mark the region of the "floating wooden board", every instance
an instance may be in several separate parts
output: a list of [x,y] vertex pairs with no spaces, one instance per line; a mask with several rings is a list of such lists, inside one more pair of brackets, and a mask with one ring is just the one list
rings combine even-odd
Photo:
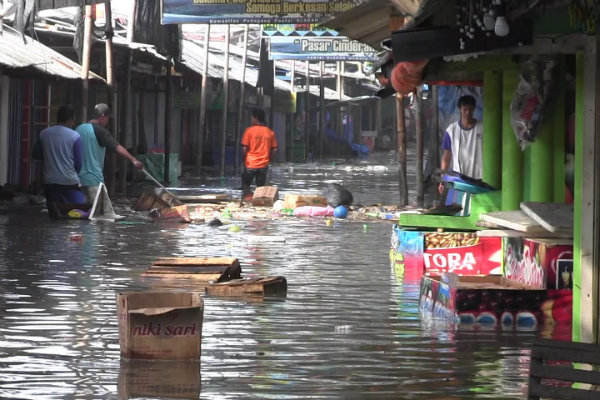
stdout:
[[149,211],[153,209],[169,208],[169,204],[153,193],[143,193],[138,199],[132,208],[136,211]]
[[164,278],[191,279],[206,281],[224,282],[233,279],[239,279],[241,276],[241,267],[237,258],[225,257],[223,258],[166,258],[156,261],[152,265],[142,276],[148,276]]
[[231,200],[227,194],[204,194],[202,195],[179,195],[177,196],[180,201],[188,203],[217,203]]
[[573,204],[557,203],[531,202],[521,202],[520,207],[523,212],[539,224],[550,232],[567,231],[573,231],[574,211]]
[[477,236],[482,237],[516,237],[539,238],[572,238],[572,232],[557,232],[555,233],[547,231],[533,233],[535,234],[509,229],[487,229],[485,230],[477,231]]
[[489,222],[508,228],[524,232],[532,233],[545,231],[545,229],[521,210],[517,210],[513,211],[499,211],[480,214],[479,218],[485,222]]
[[237,279],[226,282],[213,284],[206,287],[206,295],[242,297],[251,296],[256,296],[260,297],[272,295],[279,295],[285,293],[287,290],[287,282],[285,277],[279,276],[274,277],[268,277],[245,279]]

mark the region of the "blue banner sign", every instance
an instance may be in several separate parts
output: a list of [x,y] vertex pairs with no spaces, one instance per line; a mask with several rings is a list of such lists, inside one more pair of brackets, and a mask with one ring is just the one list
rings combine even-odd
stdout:
[[312,23],[321,22],[367,1],[367,0],[254,0],[247,1],[240,0],[162,0],[162,24],[201,23],[232,24],[279,23]]
[[270,42],[270,47],[269,58],[273,60],[298,60],[321,61],[374,61],[378,60],[375,50],[365,44],[343,37],[299,37],[287,36],[283,37],[273,36],[269,38]]

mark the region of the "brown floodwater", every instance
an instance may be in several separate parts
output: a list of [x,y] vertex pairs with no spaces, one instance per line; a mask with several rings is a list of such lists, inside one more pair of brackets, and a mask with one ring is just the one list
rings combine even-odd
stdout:
[[[386,222],[357,222],[341,220],[327,226],[322,219],[283,218],[272,220],[234,221],[243,229],[239,232],[195,224],[185,225],[152,223],[143,213],[133,213],[120,205],[117,211],[129,217],[121,222],[50,221],[37,205],[12,205],[10,214],[5,203],[0,222],[0,397],[11,399],[105,399],[136,398],[273,399],[517,399],[526,398],[530,343],[537,333],[532,331],[456,329],[420,321],[418,310],[418,285],[397,276],[388,259],[393,224]],[[287,297],[256,300],[205,298],[201,364],[169,363],[137,364],[120,361],[115,296],[118,291],[154,289],[184,290],[202,288],[186,282],[164,282],[140,276],[157,257],[227,256],[239,258],[244,276],[282,275],[288,279]],[[318,193],[326,182],[343,182],[361,204],[397,203],[397,168],[384,159],[370,162],[276,166],[270,178],[284,192]],[[239,187],[239,179],[231,178],[224,185]]]

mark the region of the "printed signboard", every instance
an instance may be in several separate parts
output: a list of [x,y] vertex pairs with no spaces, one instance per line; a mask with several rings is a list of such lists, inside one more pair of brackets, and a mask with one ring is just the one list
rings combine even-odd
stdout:
[[327,38],[329,37],[291,37],[293,36],[279,37],[274,36],[269,38],[270,42],[270,47],[269,58],[273,60],[296,60],[327,61],[376,61],[378,58],[374,49],[365,44],[343,37]]
[[200,23],[231,24],[246,23],[293,23],[300,22],[307,23],[324,21],[337,14],[345,12],[367,0],[254,0],[250,1],[240,0],[162,0],[162,24]]

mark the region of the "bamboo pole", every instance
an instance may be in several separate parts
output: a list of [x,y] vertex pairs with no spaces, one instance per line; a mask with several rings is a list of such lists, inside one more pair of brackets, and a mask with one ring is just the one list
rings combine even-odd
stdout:
[[323,162],[324,158],[324,137],[326,133],[325,128],[325,99],[324,94],[325,88],[323,76],[324,70],[324,62],[320,60],[319,67],[320,90],[319,95],[320,99],[319,124],[320,131],[319,140],[319,149],[320,161]]
[[224,181],[225,175],[225,158],[227,126],[228,102],[229,80],[229,51],[230,29],[230,25],[227,25],[225,35],[225,49],[224,64],[223,87],[222,124],[221,146],[220,173],[221,180]]
[[[114,112],[114,116],[110,121],[110,130],[113,134],[119,143],[124,143],[123,139],[118,131],[118,121],[119,119],[117,95],[114,65],[113,45],[112,10],[110,0],[105,0],[105,31],[106,39],[105,43],[106,65],[106,77],[109,93],[109,107]],[[121,193],[124,189],[125,183],[117,185],[116,179],[117,163],[117,158],[114,153],[104,163],[109,165],[105,172],[105,176],[109,193],[114,193],[117,187]],[[123,173],[123,180],[125,173]]]
[[404,94],[396,93],[396,114],[397,136],[397,158],[399,165],[399,184],[400,206],[404,206],[408,205],[408,194],[406,154],[406,132],[405,119]]
[[92,6],[85,6],[84,35],[82,55],[82,63],[81,76],[82,80],[81,113],[80,117],[83,122],[87,121],[87,113],[89,93],[89,75],[90,65],[91,35],[93,20],[93,15]]
[[415,116],[416,122],[415,126],[416,130],[416,178],[417,200],[417,207],[423,207],[424,203],[424,190],[423,167],[423,115],[422,92],[422,86],[418,86],[416,91],[415,102]]
[[211,28],[210,24],[207,24],[204,40],[204,62],[202,76],[201,90],[200,107],[199,124],[197,141],[196,168],[198,175],[201,175],[203,155],[203,148],[205,132],[206,108],[206,95],[208,79],[209,53],[210,32]]
[[171,91],[172,87],[171,76],[172,78],[171,69],[171,57],[168,55],[166,62],[166,74],[165,97],[165,109],[164,132],[164,173],[163,180],[165,185],[170,184],[170,148],[171,126],[172,115],[171,112]]
[[235,161],[234,159],[235,166],[236,176],[239,171],[240,147],[241,137],[245,128],[243,123],[244,119],[245,84],[246,72],[247,55],[248,45],[248,25],[245,25],[244,28],[243,45],[242,68],[242,74],[240,84],[240,95],[238,115],[238,127],[236,136],[235,147]]
[[[132,109],[131,105],[132,99],[132,74],[133,52],[131,45],[133,41],[133,35],[135,23],[135,9],[136,1],[134,0],[131,7],[130,12],[127,29],[127,40],[129,47],[127,51],[126,66],[126,71],[125,86],[123,96],[122,114],[120,119],[122,136],[121,140],[125,143],[125,141],[127,134],[132,132],[133,121],[132,120]],[[126,192],[126,173],[128,164],[126,159],[120,158],[119,160],[120,168],[123,172],[120,177],[119,184],[119,192]],[[132,153],[136,155],[135,136],[133,134],[133,144]]]
[[309,110],[310,106],[310,61],[306,61],[306,86],[305,84],[306,91],[306,95],[304,101],[304,127],[305,149],[305,161],[309,162],[310,148],[310,137],[309,126],[310,114]]

